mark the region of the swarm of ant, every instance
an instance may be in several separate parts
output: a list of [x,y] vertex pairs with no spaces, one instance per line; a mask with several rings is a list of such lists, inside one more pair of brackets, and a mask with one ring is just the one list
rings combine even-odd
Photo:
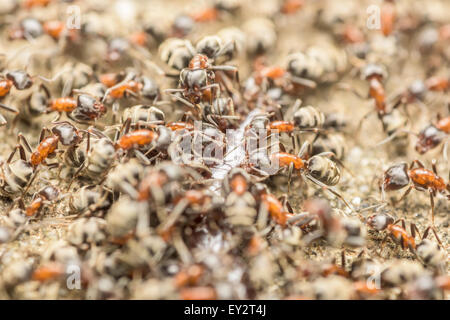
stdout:
[[[304,0],[247,0],[161,1],[5,0],[0,6],[0,219],[0,299],[446,299],[450,285],[447,260],[450,191],[448,151],[450,124],[450,45],[449,2],[442,0],[423,1],[395,0],[362,1]],[[369,28],[366,20],[378,18],[379,28]],[[374,16],[368,18],[368,8],[376,2]],[[192,153],[182,154],[187,142]],[[206,148],[216,150],[205,156]]]

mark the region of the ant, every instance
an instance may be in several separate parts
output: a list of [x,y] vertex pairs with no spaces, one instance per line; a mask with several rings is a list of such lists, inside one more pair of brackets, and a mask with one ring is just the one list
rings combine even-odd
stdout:
[[[405,219],[400,219],[394,222],[394,218],[387,214],[383,213],[379,213],[369,217],[367,220],[367,224],[371,227],[379,231],[387,230],[388,234],[384,238],[382,241],[382,246],[380,250],[381,251],[389,235],[395,243],[400,244],[402,249],[409,249],[417,257],[416,248],[417,250],[417,245],[415,240],[416,232],[422,240],[427,238],[427,237],[431,229],[438,242],[442,247],[442,243],[437,234],[434,227],[428,227],[421,238],[420,233],[417,227],[414,223],[411,223],[410,228],[411,236],[407,234]],[[401,221],[402,226],[396,225]]]
[[[419,154],[423,154],[432,149],[437,147],[450,133],[450,115],[444,118],[438,117],[438,121],[425,127],[418,135],[418,139],[416,143],[415,149]],[[446,142],[444,148],[444,158],[446,159],[447,155],[446,148],[448,142]],[[450,109],[450,103],[449,105],[449,111]]]
[[97,77],[99,82],[101,83],[108,88],[110,88],[116,85],[121,82],[125,78],[125,74],[123,72],[113,73],[115,72],[111,72],[109,73],[105,73],[101,74]]
[[387,36],[391,35],[394,30],[394,26],[396,18],[396,8],[393,2],[395,2],[392,0],[384,0],[380,10],[381,30],[384,36]]
[[141,83],[133,79],[130,79],[131,75],[120,82],[108,88],[108,89],[105,93],[104,97],[102,101],[103,102],[105,101],[107,97],[110,97],[114,99],[118,99],[125,98],[129,95],[136,96],[142,88],[143,86]]
[[[17,70],[15,71],[10,71],[6,73],[6,77],[0,80],[0,99],[4,98],[9,94],[11,89],[13,86],[18,90],[25,90],[31,87],[33,83],[33,78],[24,71]],[[19,114],[19,110],[13,107],[0,103],[0,108],[13,113],[16,115]],[[0,126],[6,125],[7,121],[4,117],[0,115]]]
[[[6,162],[0,161],[0,168],[1,172],[0,179],[0,194],[3,196],[12,198],[14,196],[21,193],[24,194],[26,193],[27,187],[34,180],[33,173],[33,169],[31,165],[27,160],[24,148],[19,144],[14,149],[11,153]],[[20,159],[13,161],[12,160],[17,151],[19,150]]]
[[[58,98],[50,100],[47,104],[47,113],[54,112],[58,112],[58,115],[54,122],[59,120],[62,114],[62,113],[66,113],[67,117],[71,120],[75,122],[80,123],[90,124],[90,121],[94,121],[99,118],[103,116],[107,111],[107,110],[104,104],[99,102],[95,98],[88,94],[81,94],[76,98],[70,96]],[[50,97],[46,88],[45,91],[48,100]]]
[[326,190],[328,190],[342,200],[347,207],[352,211],[354,210],[343,197],[343,196],[331,187],[338,183],[340,179],[340,171],[336,164],[327,157],[334,155],[330,152],[325,152],[318,154],[306,159],[306,147],[310,145],[305,142],[297,155],[284,152],[279,152],[271,154],[271,161],[277,161],[277,162],[281,168],[288,168],[289,172],[289,180],[288,185],[290,185],[291,176],[294,169],[303,177]]
[[66,37],[72,42],[77,42],[79,39],[79,34],[77,29],[67,29],[66,26],[65,22],[57,20],[53,20],[49,21],[45,21],[42,25],[42,27],[45,33],[46,33],[55,40],[59,41],[59,40],[64,38]]
[[140,129],[125,134],[117,141],[115,147],[116,149],[129,150],[136,147],[141,147],[145,146],[149,144],[153,141],[157,139],[158,135],[155,132],[148,129]]
[[284,206],[281,201],[272,194],[266,192],[262,192],[259,196],[262,203],[264,205],[274,221],[280,225],[285,226],[289,218],[294,215],[290,212],[285,210]]
[[[78,144],[82,139],[80,131],[73,126],[70,122],[65,121],[63,122],[54,122],[55,126],[50,130],[45,127],[41,130],[38,147],[33,151],[27,139],[20,132],[18,136],[20,140],[24,145],[27,150],[31,152],[30,163],[35,170],[40,164],[46,164],[46,159],[53,157],[58,147],[60,141],[63,145],[70,146]],[[45,137],[46,133],[50,133],[49,137]],[[59,165],[57,164],[51,164],[50,166]]]
[[[224,51],[228,49],[228,44],[223,45],[214,36],[210,39],[204,39],[198,46],[197,54],[195,49],[190,46],[193,56],[189,63],[188,67],[181,70],[179,77],[180,89],[166,89],[165,92],[171,93],[171,96],[181,102],[193,108],[201,102],[207,102],[212,103],[214,97],[220,95],[220,86],[215,81],[216,76],[215,71],[230,71],[235,74],[237,82],[239,83],[238,69],[236,67],[227,65],[213,65],[214,59],[221,56]],[[183,99],[175,95],[176,92],[182,92]],[[213,89],[215,89],[217,94],[213,94]]]
[[254,68],[256,72],[255,79],[256,84],[260,85],[264,88],[267,88],[267,81],[269,80],[280,84],[284,91],[290,92],[295,90],[296,85],[312,89],[316,88],[317,84],[313,81],[302,77],[295,76],[287,70],[283,68],[275,66],[266,66],[264,63],[264,57],[259,57],[261,58],[257,58],[254,64]]
[[[381,185],[382,199],[385,200],[385,191],[398,190],[410,185],[399,201],[403,200],[410,192],[413,188],[419,191],[428,191],[430,196],[432,219],[432,223],[434,227],[434,198],[437,192],[443,193],[446,190],[450,192],[450,183],[445,183],[444,179],[437,174],[436,161],[433,160],[432,165],[433,171],[424,168],[423,163],[418,160],[413,160],[409,167],[406,163],[395,164],[385,171]],[[418,166],[418,168],[414,168],[414,164]]]
[[393,100],[395,101],[393,109],[399,105],[399,104],[406,105],[410,104],[414,102],[418,102],[422,107],[426,108],[422,101],[428,92],[444,92],[448,90],[450,82],[447,77],[433,76],[424,80],[416,80],[409,85],[409,87],[405,90],[393,95],[394,96]]
[[30,205],[27,206],[25,210],[25,214],[29,217],[34,216],[38,213],[39,213],[43,206],[46,202],[50,202],[54,200],[58,197],[59,193],[58,189],[52,186],[47,186],[42,189],[37,193],[33,196],[33,199]]
[[[388,112],[387,107],[387,99],[383,82],[387,75],[386,72],[382,66],[374,64],[367,64],[362,71],[362,76],[369,84],[369,91],[368,96],[374,100],[375,104],[375,108],[364,115],[358,125],[357,132],[359,132],[364,121],[375,111],[382,124],[384,132],[391,131],[387,128],[391,126],[390,122],[392,121],[391,116],[394,116],[394,112],[401,104],[403,100],[399,99],[391,108]],[[342,84],[338,86],[345,90],[349,90],[361,99],[365,99],[364,96],[346,84]],[[395,129],[394,132],[384,141],[380,145],[394,138],[398,134]],[[395,115],[395,118],[399,118],[401,115]],[[397,121],[403,121],[403,119],[398,119]]]

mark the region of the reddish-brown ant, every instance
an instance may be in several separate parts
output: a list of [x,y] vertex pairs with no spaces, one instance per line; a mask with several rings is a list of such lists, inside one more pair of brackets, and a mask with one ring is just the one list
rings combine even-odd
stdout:
[[384,36],[388,36],[391,35],[394,29],[394,26],[396,18],[396,9],[393,0],[385,0],[382,5],[381,8],[380,19],[381,25],[381,29]]
[[288,218],[292,216],[292,214],[284,209],[284,207],[282,203],[273,195],[268,193],[265,193],[260,196],[262,202],[264,206],[266,206],[269,213],[276,223],[281,224],[279,225],[285,226],[288,219]]
[[307,144],[306,142],[299,151],[299,155],[296,155],[284,152],[273,153],[271,156],[271,161],[277,161],[280,168],[289,168],[289,175],[290,177],[293,169],[298,170],[299,174],[326,190],[328,190],[342,200],[347,207],[354,211],[353,209],[341,195],[331,187],[337,184],[340,178],[340,171],[335,163],[327,157],[332,155],[332,153],[328,152],[321,153],[309,158],[306,161],[305,157]]
[[22,70],[15,70],[13,71],[8,71],[3,79],[0,80],[0,98],[5,97],[10,91],[13,86],[18,90],[25,90],[30,88],[34,83],[34,79],[37,78],[44,81],[51,82],[55,79],[59,77],[59,76],[63,71],[62,71],[56,75],[51,79],[41,76],[37,75],[33,76],[29,75],[26,71]]
[[193,286],[197,285],[201,277],[204,273],[205,269],[202,265],[198,264],[194,264],[184,269],[179,271],[175,276],[174,279],[175,285],[178,289],[179,288],[187,286]]
[[124,135],[119,139],[115,145],[116,149],[129,150],[136,147],[142,147],[148,145],[158,137],[158,134],[153,131],[146,129],[139,129],[141,130],[136,130],[128,133]]
[[[367,224],[372,228],[379,231],[387,230],[388,233],[382,241],[382,246],[384,244],[388,236],[389,236],[393,239],[395,243],[400,244],[402,249],[409,249],[415,256],[416,254],[417,245],[415,240],[416,232],[418,233],[420,238],[420,233],[417,227],[414,223],[411,223],[410,228],[411,232],[411,236],[407,234],[406,228],[406,224],[403,218],[396,221],[394,221],[394,218],[387,214],[383,213],[378,213],[371,216],[367,219]],[[431,229],[440,245],[442,246],[442,244],[434,228],[435,227],[428,227],[421,238],[422,240],[427,238],[427,237]],[[396,225],[401,221],[402,226]],[[382,249],[381,247],[380,253]]]
[[[56,125],[50,130],[46,128],[43,128],[40,135],[39,143],[34,152],[32,149],[26,138],[21,134],[19,134],[19,140],[24,143],[27,150],[31,153],[30,164],[35,168],[44,163],[45,164],[46,159],[54,156],[60,141],[63,145],[75,145],[81,141],[81,135],[78,129],[65,120],[64,122],[55,122]],[[46,131],[52,135],[45,137]]]
[[[167,89],[166,92],[172,93],[181,92],[184,99],[172,94],[171,96],[193,108],[201,102],[207,102],[212,103],[215,97],[219,95],[220,89],[219,84],[215,82],[215,75],[214,71],[233,71],[239,84],[238,71],[236,67],[227,65],[213,65],[214,58],[221,56],[224,50],[228,48],[227,44],[222,46],[221,42],[213,37],[210,39],[204,39],[203,42],[199,42],[198,49],[199,53],[194,54],[190,61],[188,67],[181,70],[180,75],[180,89]],[[212,93],[214,88],[217,93]],[[192,47],[191,51],[196,52]]]
[[[450,116],[446,116],[448,117],[441,118],[434,124],[430,124],[419,133],[415,148],[418,153],[423,154],[432,149],[437,147],[440,143],[448,137],[450,130]],[[445,146],[444,148],[444,158],[448,157],[447,156]],[[445,145],[446,146],[448,142],[446,142]]]
[[53,39],[58,40],[63,36],[67,36],[69,40],[73,42],[77,41],[79,36],[78,31],[77,29],[67,29],[66,26],[65,22],[57,20],[52,20],[50,21],[45,21],[42,25],[42,27],[45,33],[46,33],[53,38]]
[[[438,177],[435,160],[432,164],[433,171],[424,168],[424,165],[418,160],[414,160],[409,167],[406,163],[402,163],[391,166],[384,174],[383,180],[381,184],[382,198],[385,199],[385,191],[398,190],[410,185],[399,201],[401,201],[406,197],[413,188],[419,191],[425,191],[429,192],[430,198],[432,218],[432,223],[434,227],[434,198],[438,191],[442,193],[446,190],[450,192],[450,184],[446,184],[443,178],[439,176]],[[416,163],[419,168],[413,168]]]
[[254,64],[255,73],[255,80],[256,84],[261,85],[265,88],[267,88],[267,79],[275,83],[280,85],[284,91],[291,92],[296,90],[297,86],[309,88],[313,89],[316,87],[316,83],[313,81],[308,79],[295,76],[285,69],[277,66],[266,66],[264,63],[264,57],[261,57],[256,60]]
[[57,198],[59,194],[59,190],[54,187],[50,186],[47,186],[42,189],[34,196],[32,201],[31,204],[26,207],[25,212],[26,216],[31,217],[29,216],[34,216],[38,213],[39,213],[43,206],[45,202],[50,202],[56,199],[58,199]]

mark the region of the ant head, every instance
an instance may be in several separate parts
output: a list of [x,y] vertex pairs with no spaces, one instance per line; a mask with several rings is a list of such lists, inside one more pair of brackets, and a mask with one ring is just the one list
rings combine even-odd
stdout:
[[385,79],[387,77],[387,73],[384,67],[380,65],[374,64],[368,64],[363,68],[361,76],[362,74],[363,79],[367,80],[373,78]]
[[387,214],[383,213],[379,213],[371,216],[367,219],[367,223],[370,227],[375,229],[379,231],[386,229],[388,225],[392,224],[394,222],[394,218],[391,216]]
[[417,142],[415,148],[419,154],[423,154],[437,146],[445,138],[446,134],[437,128],[433,125],[429,125],[419,133]]
[[59,194],[59,190],[56,188],[52,186],[46,186],[39,191],[38,194],[43,197],[47,200],[51,201],[56,199],[57,198]]
[[78,132],[77,128],[72,125],[71,123],[67,122],[63,122],[58,124],[51,129],[53,133],[57,135],[59,138],[61,143],[66,146],[73,145],[74,145],[80,142],[82,138],[81,134]]
[[23,90],[27,89],[31,87],[33,83],[33,81],[29,74],[26,72],[21,70],[17,70],[15,71],[11,71],[6,74],[7,79],[11,80],[14,84],[15,87],[19,90]]
[[[201,96],[202,92],[200,88],[204,87],[207,85],[208,75],[206,71],[202,69],[194,70],[183,69],[180,74],[180,82],[181,86],[186,88],[190,90],[191,91],[196,91],[196,95]],[[200,103],[198,102],[200,101],[196,102],[194,103]]]
[[392,166],[387,170],[385,171],[382,186],[386,191],[394,190],[398,190],[405,187],[409,184],[410,180],[407,170],[408,167],[406,163],[401,163]]
[[36,38],[42,35],[44,31],[41,23],[37,19],[33,18],[24,18],[26,19],[22,20],[20,24],[26,37]]
[[409,93],[413,96],[419,98],[423,98],[423,97],[427,90],[425,83],[422,80],[418,79],[420,80],[415,80],[408,88]]
[[107,110],[103,104],[99,102],[93,97],[89,95],[85,94],[80,94],[77,99],[77,107],[74,112],[74,117],[80,120],[90,120],[101,116],[105,114]]

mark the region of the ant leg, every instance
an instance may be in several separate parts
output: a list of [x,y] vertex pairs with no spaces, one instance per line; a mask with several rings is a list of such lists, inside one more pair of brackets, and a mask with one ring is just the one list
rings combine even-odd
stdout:
[[212,69],[210,70],[230,71],[237,72],[238,70],[238,68],[234,66],[224,65],[220,65],[218,66],[213,66],[208,69]]
[[391,141],[396,138],[399,134],[404,133],[413,134],[415,134],[407,130],[400,129],[395,131],[385,139],[381,141],[376,144],[375,143],[375,147],[377,147],[385,144]]
[[133,120],[129,117],[128,117],[125,122],[124,122],[120,131],[120,134],[123,135],[127,134],[129,132],[131,125],[131,121]]
[[413,186],[410,186],[402,196],[397,202],[399,202],[403,200],[405,197],[406,199],[406,196],[410,193],[413,188]]
[[341,265],[344,270],[345,270],[346,266],[345,250],[345,248],[343,248],[341,252]]
[[112,91],[120,87],[125,84],[129,81],[136,77],[134,73],[129,73],[122,81],[111,87],[106,90],[101,102],[104,103],[105,101]]
[[326,185],[320,181],[308,174],[305,174],[306,178],[326,190],[327,190],[332,193],[344,202],[345,205],[353,212],[357,213],[352,206],[350,206],[348,202],[345,200],[343,196],[331,187]]
[[186,47],[189,51],[192,56],[195,56],[197,52],[195,48],[192,45],[190,41],[186,40],[185,41],[185,45]]
[[403,223],[402,224],[402,228],[406,230],[406,224],[404,219],[402,218],[397,220],[392,224],[394,225],[398,223],[399,222]]
[[[187,100],[174,94],[170,94],[171,97],[180,102],[193,109],[198,111],[199,107],[193,104]],[[175,91],[178,92],[180,91]]]
[[337,87],[340,91],[341,90],[349,91],[354,94],[354,95],[362,100],[367,100],[367,97],[359,92],[349,84],[347,83],[340,83],[342,84],[338,84]]
[[302,100],[299,98],[297,98],[292,108],[293,108],[293,113],[294,113],[300,108],[302,104]]
[[7,163],[9,164],[12,160],[19,146],[16,146],[13,150],[8,158]]
[[176,89],[172,88],[168,88],[170,89],[166,89],[165,88],[164,93],[173,93],[182,92],[185,90],[181,88]]
[[207,85],[200,88],[199,90],[203,91],[203,90],[215,88],[217,92],[216,91],[216,96],[220,96],[221,94],[220,88],[219,84],[215,83],[213,84]]
[[290,189],[292,176],[293,170],[294,166],[293,168],[293,163],[290,163],[288,170],[288,194],[290,194]]
[[28,152],[32,152],[32,149],[28,141],[25,136],[24,137],[22,133],[19,133],[18,136],[19,144],[23,143]]
[[134,152],[137,158],[142,161],[145,165],[149,165],[151,164],[149,160],[142,152],[138,150],[134,150]]
[[70,79],[66,81],[65,82],[63,88],[62,87],[61,97],[65,97],[69,96],[69,95],[72,91],[74,79],[74,77],[75,76],[71,75]]
[[22,193],[22,197],[23,199],[24,195],[26,195],[29,189],[37,176],[40,171],[39,169],[36,169],[33,174],[25,189],[24,189]]
[[317,87],[317,83],[315,81],[308,79],[300,77],[298,77],[290,75],[289,77],[291,81],[302,86],[306,87],[310,89],[314,89]]
[[5,105],[6,104],[0,103],[0,108],[4,109],[5,110],[13,113],[17,115],[18,113],[19,115],[19,110],[13,107]]
[[433,172],[437,175],[438,175],[437,170],[436,163],[437,163],[436,159],[432,159],[432,166]]
[[[8,106],[4,104],[0,103],[0,108],[1,108],[7,111],[11,112],[15,114],[15,116],[12,123],[14,124],[11,127],[11,133],[14,128],[18,119],[19,110],[16,109],[16,108]],[[7,120],[1,115],[0,116],[0,126],[3,126],[7,124]]]
[[240,88],[240,80],[238,68],[234,66],[222,65],[220,66],[213,66],[209,69],[220,71],[232,71],[234,76],[234,79],[237,83]]
[[45,127],[43,127],[41,131],[39,139],[39,143],[41,143],[43,140],[45,136],[45,134],[48,129]]
[[444,143],[443,152],[443,157],[445,162],[448,163],[448,146],[449,142],[448,140]]
[[422,235],[421,237],[420,232],[417,226],[415,225],[417,224],[411,223],[410,225],[410,229],[411,235],[415,240],[416,232],[420,239],[421,238],[422,240]]
[[0,127],[2,127],[6,125],[7,123],[7,122],[6,118],[2,115],[0,113]]
[[310,154],[312,152],[310,152],[312,147],[310,143],[307,141],[305,141],[302,145],[301,149],[300,150],[297,155],[299,157],[303,159],[304,159],[305,156]]
[[189,205],[189,201],[188,200],[184,198],[184,199],[180,200],[174,208],[171,213],[167,218],[165,218],[163,222],[162,221],[159,227],[158,226],[158,231],[160,231],[164,232],[169,230],[176,222],[178,220]]
[[430,188],[428,191],[429,191],[430,197],[431,210],[432,218],[432,224],[433,228],[435,226],[434,217],[434,210],[435,206],[434,199],[434,193],[433,189]]
[[[27,160],[26,157],[25,151],[22,145],[19,144],[17,147],[19,150],[19,152],[21,160],[25,161]],[[8,159],[8,164],[10,160],[11,159]]]
[[381,258],[381,254],[383,250],[387,240],[389,236],[389,234],[386,234],[382,241],[381,242],[380,249],[377,253],[379,257],[380,256]]
[[419,168],[424,168],[424,164],[419,160],[413,160],[411,163],[410,168],[408,169],[412,169],[415,163],[416,164],[417,164]]
[[432,231],[435,237],[439,244],[443,247],[443,245],[434,227],[433,226],[429,226],[425,231],[423,237],[421,238],[422,240],[427,238],[428,235],[430,230]]
[[371,110],[365,114],[361,119],[358,124],[356,131],[357,135],[360,131],[362,126],[362,124],[374,111],[375,110]]
[[112,106],[112,114],[113,112],[112,118],[112,122],[115,123],[116,123],[117,117],[118,112],[120,108],[120,105],[118,101],[115,101]]
[[132,96],[132,97],[136,98],[136,99],[140,97],[138,94],[128,89],[127,88],[124,92],[124,97]]

